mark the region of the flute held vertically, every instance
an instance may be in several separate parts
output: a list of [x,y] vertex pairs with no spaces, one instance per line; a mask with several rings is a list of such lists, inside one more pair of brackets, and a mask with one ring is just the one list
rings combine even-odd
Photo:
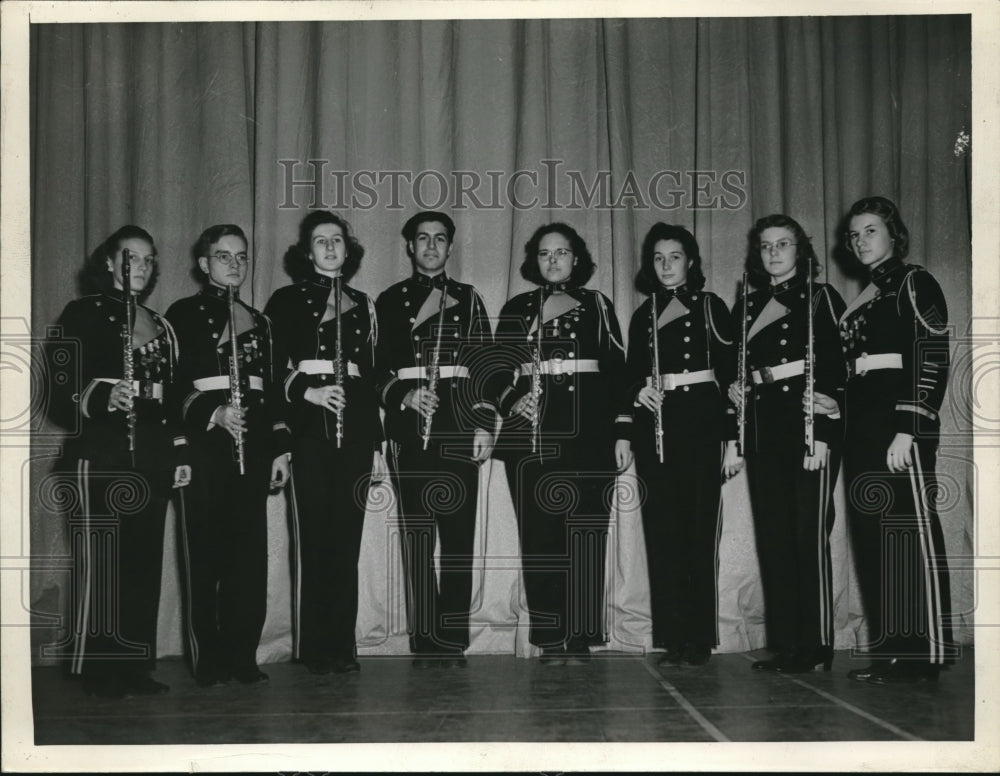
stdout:
[[544,293],[540,287],[539,292],[539,302],[538,323],[536,331],[536,342],[533,351],[533,358],[531,391],[534,404],[534,411],[532,419],[532,453],[537,453],[540,440],[540,405],[542,392],[541,375],[541,356],[542,348]]
[[[657,392],[661,391],[660,365],[658,337],[658,321],[656,297],[655,291],[651,298],[651,338],[652,360],[652,386]],[[659,462],[664,462],[662,406],[658,401],[655,414],[654,439]]]
[[[447,290],[445,286],[440,289],[441,295],[437,324],[437,329],[435,345],[429,370],[427,387],[430,392],[436,394],[440,375],[440,363],[442,332],[447,298]],[[425,418],[423,432],[423,449],[427,451],[430,438],[433,414],[428,414]]]
[[[230,347],[229,370],[230,392],[230,403],[232,407],[242,413],[244,408],[243,401],[240,368],[240,356],[238,347],[235,308],[235,287],[227,284],[227,294],[229,321]],[[243,434],[242,430],[237,432],[235,439],[236,454],[240,475],[245,475],[245,455]]]
[[[336,277],[335,282],[335,316],[336,338],[334,368],[336,386],[345,389],[343,352],[342,347],[342,296],[341,277]],[[342,446],[344,426],[343,421],[343,410],[336,412],[336,436],[338,449]]]
[[804,366],[806,408],[805,409],[804,440],[807,454],[811,456],[815,455],[814,414],[813,407],[815,395],[814,376],[814,332],[813,309],[813,285],[811,267],[807,271],[807,302],[806,306],[807,324],[807,333],[806,354]]
[[739,394],[739,401],[737,405],[737,423],[738,427],[737,450],[738,455],[743,456],[744,452],[746,418],[747,366],[748,325],[747,320],[748,274],[743,272],[740,290],[741,296],[741,340],[738,358],[737,382]]
[[[131,283],[131,260],[127,249],[123,249],[121,257],[121,273],[124,304],[123,329],[122,335],[123,343],[123,378],[131,390],[134,384],[133,330],[134,325]],[[128,450],[133,453],[135,449],[136,423],[136,412],[133,398],[129,396],[129,403],[126,415]]]

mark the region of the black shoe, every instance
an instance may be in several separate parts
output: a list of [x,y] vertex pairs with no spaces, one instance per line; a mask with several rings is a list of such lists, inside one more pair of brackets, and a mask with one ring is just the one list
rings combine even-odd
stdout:
[[711,648],[703,645],[686,645],[683,651],[683,660],[687,665],[696,666],[701,666],[707,664],[711,656]]
[[588,646],[583,642],[579,640],[571,640],[566,644],[566,665],[585,665],[590,662],[591,656]]
[[255,665],[233,669],[231,673],[232,678],[243,684],[254,684],[265,683],[269,681],[268,675],[262,671]]
[[777,671],[777,668],[786,657],[785,653],[780,653],[772,658],[755,661],[751,666],[752,670],[759,671]]
[[154,695],[169,693],[169,686],[153,679],[149,675],[143,674],[137,674],[124,677],[124,684],[130,692],[139,695]]
[[780,673],[807,673],[812,672],[816,665],[822,664],[824,671],[831,671],[833,659],[833,651],[831,646],[820,646],[809,650],[798,650],[780,657],[774,670]]
[[867,679],[868,683],[880,685],[899,684],[912,684],[928,682],[937,682],[940,668],[937,664],[897,660],[887,670],[874,674]]
[[340,658],[333,661],[330,665],[333,673],[340,674],[355,672],[360,672],[361,668],[360,664],[353,658]]
[[539,659],[540,663],[544,665],[565,665],[567,656],[564,646],[560,646],[554,647],[543,647]]
[[109,699],[120,699],[126,697],[130,694],[129,689],[121,679],[116,675],[113,674],[108,676],[94,677],[83,677],[83,690],[86,695]]
[[203,671],[195,674],[195,680],[198,685],[202,687],[218,687],[226,685],[228,678],[213,671]]
[[847,678],[855,681],[866,682],[872,677],[889,669],[894,661],[886,659],[875,659],[866,667],[854,669],[847,673]]
[[311,674],[320,675],[326,675],[336,671],[335,667],[336,661],[328,658],[318,658],[303,661],[306,668]]
[[670,646],[657,660],[657,666],[672,665],[680,665],[684,659],[684,653],[682,648],[678,646]]

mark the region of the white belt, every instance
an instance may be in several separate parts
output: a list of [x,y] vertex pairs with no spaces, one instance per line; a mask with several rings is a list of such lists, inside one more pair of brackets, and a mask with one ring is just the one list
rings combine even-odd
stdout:
[[848,364],[851,375],[863,375],[872,370],[889,369],[902,369],[903,363],[901,354],[895,353],[882,353],[884,354],[865,355],[858,358]]
[[793,362],[767,367],[752,371],[752,379],[755,384],[768,384],[803,374],[805,370],[805,362],[802,358]]
[[[710,382],[715,382],[715,376],[714,369],[709,369],[696,372],[662,374],[659,376],[660,384],[660,390],[672,391],[679,387],[687,385]],[[653,381],[652,375],[646,378],[646,385],[652,387]]]
[[[137,393],[137,398],[158,400],[162,402],[163,396],[163,384],[146,381],[132,380],[132,388]],[[114,385],[122,381],[120,379],[110,378],[95,378],[95,382],[106,383]]]
[[[571,374],[579,372],[600,372],[599,362],[595,359],[568,359],[554,358],[539,362],[540,374],[556,375],[563,374]],[[536,366],[532,363],[524,363],[519,366],[519,375],[532,375]]]
[[[420,366],[415,367],[407,367],[397,370],[396,377],[399,379],[428,379],[428,367]],[[452,378],[465,378],[469,377],[469,369],[465,366],[439,366],[439,377],[443,379]]]
[[[193,383],[194,388],[199,391],[226,390],[230,389],[230,378],[226,374],[217,376],[195,379]],[[248,382],[250,390],[264,390],[263,378],[256,376],[248,376]]]
[[[334,364],[332,360],[312,359],[307,359],[299,362],[296,368],[300,373],[312,375],[319,374],[335,374]],[[347,360],[346,365],[347,375],[353,377],[361,377],[358,365],[352,361]]]

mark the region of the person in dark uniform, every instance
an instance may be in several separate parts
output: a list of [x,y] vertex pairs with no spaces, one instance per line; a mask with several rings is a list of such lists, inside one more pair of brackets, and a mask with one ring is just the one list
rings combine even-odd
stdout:
[[[909,250],[909,234],[894,203],[879,196],[856,201],[849,211],[844,242],[870,273],[871,281],[842,315],[840,325],[847,365],[845,470],[851,542],[869,634],[868,652],[875,660],[870,666],[849,671],[850,678],[877,684],[936,681],[941,666],[954,661],[958,647],[953,643],[949,614],[950,596],[945,544],[933,497],[937,490],[935,471],[940,415],[950,364],[947,304],[938,282],[922,267],[904,262]],[[828,396],[819,396],[819,406],[832,404]]]
[[[138,226],[122,226],[95,251],[88,264],[88,279],[99,292],[70,302],[59,317],[60,339],[49,343],[62,373],[79,375],[80,380],[52,381],[49,387],[54,420],[80,432],[65,443],[63,465],[72,485],[74,507],[69,516],[71,550],[74,560],[72,632],[68,643],[60,647],[69,655],[71,674],[82,675],[85,693],[106,697],[167,692],[168,687],[150,677],[154,669],[166,506],[171,490],[188,484],[192,472],[185,456],[186,440],[169,418],[163,403],[175,377],[177,341],[168,321],[138,301],[147,297],[155,282],[157,254],[152,237]],[[131,311],[126,315],[122,260],[129,261]],[[132,380],[125,380],[127,362],[131,362]]]
[[[654,647],[667,649],[658,663],[704,665],[718,641],[718,547],[721,528],[721,471],[726,404],[719,386],[726,390],[736,375],[730,312],[717,295],[705,291],[699,247],[693,235],[682,227],[657,223],[650,229],[643,242],[637,289],[651,297],[635,311],[630,326],[627,371],[629,404],[637,408],[632,441],[638,475],[646,493],[642,514],[648,567]],[[658,370],[653,360],[653,321],[657,327]],[[657,445],[657,412],[660,417],[662,460]]]
[[[291,536],[294,548],[293,628],[294,654],[314,674],[357,672],[355,633],[358,605],[358,569],[368,480],[373,471],[379,480],[388,475],[381,448],[383,438],[374,376],[374,357],[378,331],[374,304],[367,295],[345,284],[359,269],[364,250],[343,218],[328,211],[313,211],[300,222],[298,242],[286,253],[286,268],[297,283],[275,290],[265,309],[282,351],[289,354],[293,368],[283,381],[293,444],[293,502]],[[341,385],[337,378],[338,327],[340,334]]]
[[610,504],[616,474],[631,464],[630,436],[631,414],[615,414],[623,396],[625,356],[619,324],[612,303],[601,293],[582,288],[596,268],[587,245],[574,229],[560,222],[538,228],[526,245],[520,274],[539,288],[512,297],[503,307],[497,332],[497,360],[506,370],[496,377],[496,393],[503,422],[496,455],[504,460],[520,535],[523,576],[530,620],[529,642],[541,649],[541,661],[546,664],[583,663],[589,659],[589,646],[606,642],[604,610],[604,568]]
[[[267,498],[270,491],[282,488],[288,479],[290,438],[283,416],[283,387],[274,370],[288,360],[276,351],[269,320],[237,297],[248,271],[247,240],[240,226],[224,224],[204,230],[193,250],[206,282],[199,294],[176,301],[167,312],[180,343],[179,386],[177,409],[190,442],[195,474],[181,507],[181,546],[187,610],[187,634],[196,682],[207,687],[234,679],[247,684],[267,681],[267,675],[257,667],[256,652],[266,613],[267,575]],[[234,397],[230,379],[233,346],[227,286],[237,291],[233,307],[239,374],[239,397]]]
[[[827,284],[812,283],[812,299],[807,299],[807,274],[818,272],[818,260],[808,237],[798,223],[785,215],[771,215],[758,220],[750,233],[746,267],[755,290],[746,297],[746,356],[747,374],[745,450],[738,450],[732,426],[724,467],[728,477],[742,469],[744,452],[764,596],[768,646],[777,656],[754,662],[753,669],[793,673],[810,672],[820,662],[829,671],[833,657],[833,623],[832,576],[829,541],[834,518],[832,494],[840,463],[843,424],[839,413],[814,416],[814,454],[805,445],[808,419],[805,411],[808,327],[809,315],[813,322],[813,386],[816,391],[841,399],[846,372],[839,342],[838,320],[845,306],[838,292]],[[745,399],[735,382],[728,391],[733,405]],[[742,299],[738,299],[733,318],[743,323]]]
[[[385,410],[386,431],[391,443],[391,473],[398,497],[403,536],[403,558],[407,582],[407,605],[410,646],[416,667],[465,666],[464,650],[469,645],[469,619],[472,589],[472,560],[480,464],[490,457],[497,418],[495,406],[483,397],[478,373],[492,343],[492,331],[483,300],[472,286],[457,282],[444,273],[456,233],[453,221],[444,213],[425,211],[410,217],[401,232],[414,267],[413,275],[383,291],[376,303],[379,332],[376,354],[380,398]],[[434,550],[440,538],[440,584],[434,572]]]

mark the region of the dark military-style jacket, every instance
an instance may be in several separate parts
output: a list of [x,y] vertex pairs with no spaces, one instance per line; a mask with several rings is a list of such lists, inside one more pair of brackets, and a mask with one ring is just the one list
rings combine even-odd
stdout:
[[[561,444],[563,458],[593,454],[602,460],[613,454],[614,439],[631,439],[632,413],[618,413],[624,388],[625,353],[619,324],[611,301],[600,292],[584,288],[546,287],[514,296],[503,307],[497,329],[497,353],[492,385],[504,421],[497,447],[499,457],[531,453],[532,424],[519,415],[512,415],[513,404],[532,389],[532,367],[537,344],[540,299],[544,307],[541,349],[538,360],[547,363],[541,374],[542,395],[539,434],[542,445]],[[586,368],[578,368],[579,362],[585,362]],[[597,371],[587,371],[596,363]]]
[[[226,290],[207,284],[198,294],[176,301],[166,313],[177,334],[181,354],[177,373],[179,390],[173,407],[193,445],[210,434],[230,436],[225,429],[212,424],[211,418],[217,408],[230,403],[231,393],[227,385],[220,387],[220,377],[228,379],[230,371],[229,315]],[[254,448],[262,455],[273,457],[290,451],[289,431],[284,416],[283,387],[276,364],[287,364],[287,358],[276,349],[270,321],[261,313],[237,298],[236,302],[252,322],[252,327],[238,332],[241,383],[247,428],[244,442],[248,449]]]
[[631,320],[626,371],[628,383],[622,412],[632,413],[635,419],[633,449],[655,448],[654,415],[636,402],[640,390],[650,383],[653,375],[652,324],[652,305],[655,299],[658,327],[659,375],[706,375],[709,369],[714,373],[714,380],[685,384],[682,377],[673,388],[668,381],[661,380],[664,398],[661,411],[665,441],[675,440],[680,444],[693,433],[712,435],[720,440],[723,436],[726,404],[725,393],[735,376],[735,348],[729,310],[725,303],[713,293],[682,288],[678,289],[660,289],[637,309]]
[[[898,259],[889,259],[872,270],[871,282],[841,315],[840,324],[843,352],[848,362],[849,376],[847,387],[847,422],[849,435],[879,435],[905,433],[925,438],[936,438],[940,425],[939,415],[947,383],[950,361],[947,305],[940,286],[931,274],[919,266],[905,263]],[[867,357],[897,354],[899,368],[865,369]]]
[[379,330],[376,352],[379,397],[385,409],[387,436],[400,444],[421,444],[425,420],[416,411],[402,406],[403,397],[413,388],[427,387],[426,370],[431,366],[439,330],[438,324],[442,289],[446,289],[444,324],[441,328],[439,365],[443,371],[437,393],[440,402],[432,420],[431,440],[471,443],[474,429],[494,431],[497,415],[495,405],[483,392],[482,370],[489,367],[489,352],[494,338],[483,300],[471,285],[457,282],[443,273],[433,278],[415,272],[411,277],[388,288],[377,298],[376,307]]
[[[47,341],[49,360],[61,376],[49,382],[52,418],[74,433],[66,445],[67,456],[100,457],[110,461],[128,454],[127,413],[108,407],[111,389],[124,375],[124,298],[121,290],[111,290],[70,301],[57,321],[59,335]],[[145,343],[133,338],[133,379],[138,382],[139,395],[134,400],[136,424],[136,446],[146,460],[168,469],[186,462],[186,439],[167,411],[165,403],[174,389],[178,349],[176,335],[166,319],[147,307],[136,304],[150,314],[156,329],[155,335]]]
[[[337,415],[304,399],[307,388],[335,384],[334,364],[337,332],[335,316],[334,281],[329,277],[314,272],[309,277],[274,292],[264,311],[273,324],[275,339],[281,343],[279,349],[289,356],[284,382],[284,395],[289,404],[288,421],[293,434],[318,437],[336,442]],[[344,284],[341,297],[342,354],[347,405],[343,422],[343,444],[363,442],[380,449],[383,437],[375,383],[375,348],[379,335],[374,303],[366,294]]]
[[[807,284],[804,274],[798,274],[790,280],[752,292],[747,299],[747,381],[748,387],[744,452],[774,452],[804,445],[805,419],[802,402],[805,389],[805,376],[800,369],[796,376],[779,378],[780,369],[806,359],[808,323],[806,297]],[[838,322],[845,306],[838,292],[827,284],[814,283],[812,305],[814,336],[814,389],[838,400],[842,412],[836,416],[814,415],[814,439],[833,445],[840,443],[843,435],[843,390],[846,374],[839,338]],[[733,316],[735,322],[741,319],[742,301],[738,298]],[[756,370],[765,382],[755,382],[752,375]],[[736,429],[733,423],[729,436],[735,439]]]

